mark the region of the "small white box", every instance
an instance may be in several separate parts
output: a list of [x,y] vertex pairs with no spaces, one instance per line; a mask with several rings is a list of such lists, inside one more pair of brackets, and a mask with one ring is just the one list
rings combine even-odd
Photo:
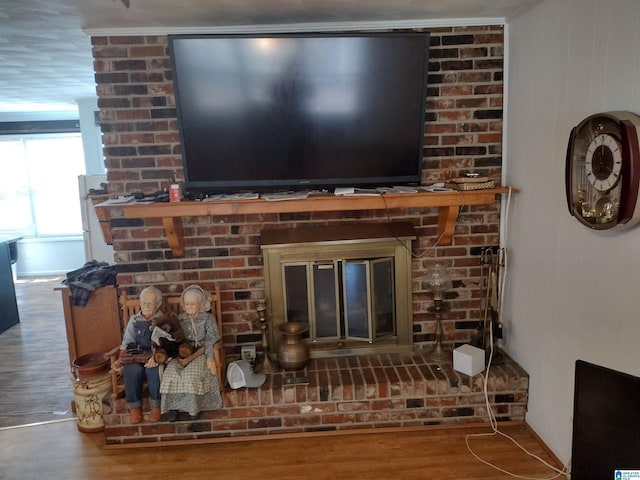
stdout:
[[457,371],[472,376],[482,372],[485,368],[485,353],[482,349],[466,344],[453,350],[453,368]]

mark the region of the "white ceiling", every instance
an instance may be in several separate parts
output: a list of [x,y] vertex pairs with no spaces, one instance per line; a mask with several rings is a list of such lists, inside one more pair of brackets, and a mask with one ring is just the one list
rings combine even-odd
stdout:
[[0,113],[44,111],[77,111],[76,99],[96,97],[89,34],[153,34],[207,31],[307,30],[325,28],[330,24],[332,28],[371,28],[382,25],[401,27],[503,22],[529,9],[542,0],[216,0],[0,0]]

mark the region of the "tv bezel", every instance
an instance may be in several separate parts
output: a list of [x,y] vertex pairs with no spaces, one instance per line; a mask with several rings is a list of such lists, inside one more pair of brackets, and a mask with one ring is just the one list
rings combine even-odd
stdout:
[[[590,480],[594,478],[614,478],[615,470],[640,470],[640,377],[635,376],[581,360],[575,360],[575,374],[571,460],[571,479],[576,480]],[[585,418],[584,403],[594,399],[585,399],[584,386],[597,386],[600,403],[597,408],[592,408],[587,419]],[[635,393],[635,401],[629,398],[619,399],[619,395],[622,391]],[[636,464],[626,463],[635,455]],[[603,432],[607,438],[601,437]],[[628,422],[631,417],[634,421]]]
[[[203,34],[188,34],[168,35],[168,42],[173,78],[176,108],[185,185],[184,189],[187,196],[199,197],[205,194],[247,192],[272,192],[276,191],[332,189],[338,187],[374,187],[404,185],[419,185],[422,179],[424,160],[424,147],[429,61],[430,33],[413,31],[367,32],[319,32],[273,33]],[[190,178],[183,125],[183,112],[181,107],[179,82],[174,51],[174,42],[184,39],[201,38],[288,38],[349,37],[420,37],[424,39],[421,103],[419,118],[415,121],[416,134],[418,141],[416,147],[415,170],[409,175],[383,176],[356,176],[347,178],[339,177],[284,179],[277,178],[262,180],[211,180],[201,181]]]

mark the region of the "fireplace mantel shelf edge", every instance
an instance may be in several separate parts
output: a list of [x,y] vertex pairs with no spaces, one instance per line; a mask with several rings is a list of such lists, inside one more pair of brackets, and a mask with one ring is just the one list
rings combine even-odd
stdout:
[[260,199],[213,201],[185,201],[173,203],[132,204],[118,205],[101,203],[95,206],[99,218],[111,218],[110,209],[122,209],[124,218],[161,218],[168,242],[174,256],[179,257],[184,256],[184,241],[182,233],[182,217],[288,213],[334,211],[375,210],[434,207],[438,208],[438,236],[440,245],[449,245],[452,239],[460,208],[469,205],[488,205],[496,203],[496,195],[519,191],[508,186],[489,189],[465,191],[428,192],[389,194],[370,196],[339,196],[329,195],[311,196],[307,198],[278,201],[271,201]]

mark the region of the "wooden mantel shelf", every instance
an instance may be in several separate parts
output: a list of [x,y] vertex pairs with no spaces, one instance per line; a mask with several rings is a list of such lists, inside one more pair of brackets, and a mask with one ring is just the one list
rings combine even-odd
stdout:
[[184,241],[182,233],[181,217],[285,213],[333,211],[374,210],[433,207],[438,208],[438,236],[440,245],[450,245],[461,206],[470,205],[488,205],[496,203],[496,195],[507,193],[511,190],[507,186],[490,189],[470,191],[427,192],[391,194],[372,196],[343,196],[325,195],[313,196],[303,199],[272,201],[261,199],[252,199],[213,201],[183,201],[179,203],[165,203],[110,205],[100,204],[96,206],[96,210],[101,209],[122,208],[124,218],[162,218],[169,245],[174,255],[178,257],[184,256]]

